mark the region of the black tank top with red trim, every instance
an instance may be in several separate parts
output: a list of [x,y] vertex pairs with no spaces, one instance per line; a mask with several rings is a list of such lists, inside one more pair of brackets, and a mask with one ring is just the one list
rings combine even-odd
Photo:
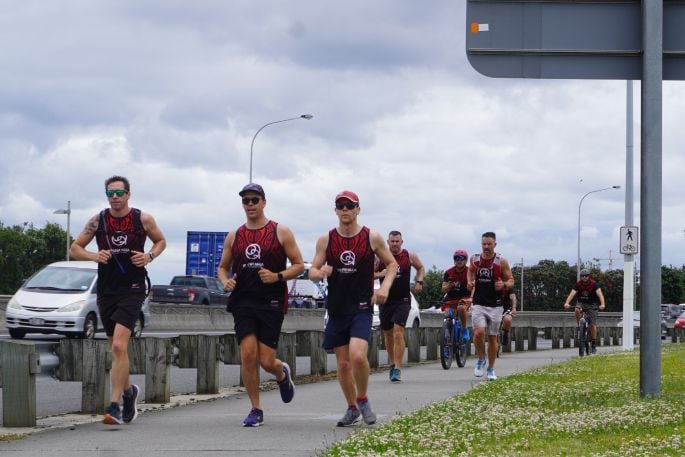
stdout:
[[[396,301],[410,298],[410,289],[411,259],[407,250],[403,249],[396,255],[392,254],[398,264],[397,273],[389,291],[388,300]],[[379,262],[379,271],[385,269],[385,265],[383,262]]]
[[491,307],[502,306],[501,301],[501,291],[496,291],[493,283],[502,277],[501,266],[501,255],[496,253],[492,259],[484,259],[481,254],[475,254],[472,258],[472,264],[475,268],[475,290],[473,298],[473,304]]
[[374,254],[370,240],[370,231],[366,226],[359,233],[351,237],[345,237],[339,234],[336,228],[329,231],[329,239],[326,251],[326,263],[334,268],[328,280],[327,308],[330,316],[342,316],[353,315],[360,312],[373,312],[371,301],[373,293]]
[[147,272],[144,267],[136,267],[131,261],[132,251],[144,252],[144,248],[147,236],[141,220],[141,210],[132,207],[128,214],[122,217],[116,217],[112,215],[109,209],[105,209],[100,212],[98,226],[95,235],[96,242],[99,250],[111,250],[112,257],[107,264],[98,263],[98,276],[97,291],[98,295],[116,295],[136,293],[146,294],[146,282]]
[[287,257],[284,249],[277,236],[277,228],[278,224],[274,221],[270,221],[260,229],[249,229],[244,225],[237,230],[232,247],[232,272],[236,279],[236,285],[230,297],[230,306],[234,309],[241,306],[257,307],[273,309],[278,308],[287,311],[287,287],[285,282],[278,282],[266,284],[261,281],[258,272],[262,268],[275,272],[282,272],[286,267]]

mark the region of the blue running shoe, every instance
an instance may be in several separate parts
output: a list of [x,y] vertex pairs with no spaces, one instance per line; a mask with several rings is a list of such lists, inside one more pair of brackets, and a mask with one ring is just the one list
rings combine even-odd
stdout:
[[389,367],[389,377],[390,381],[392,381],[394,369],[395,369],[395,365],[394,364],[390,364]]
[[484,373],[483,369],[486,363],[486,359],[478,359],[474,370],[474,375],[477,377],[482,377]]
[[252,408],[250,412],[243,422],[243,427],[257,427],[263,424],[263,411],[256,408]]
[[401,382],[401,370],[396,368],[393,368],[392,371],[390,378],[391,382],[395,383],[400,382]]
[[495,373],[493,368],[488,368],[487,371],[487,379],[490,381],[497,380],[498,378]]
[[289,365],[283,361],[283,372],[285,376],[283,380],[277,382],[282,400],[284,403],[288,403],[292,401],[295,391],[294,385],[291,378],[290,369]]
[[110,425],[122,425],[124,422],[122,418],[122,415],[119,403],[115,402],[112,402],[105,411],[104,416],[103,423]]
[[129,423],[133,421],[137,418],[138,413],[137,408],[137,400],[140,390],[138,386],[132,383],[129,391],[124,391],[123,396],[123,408],[122,415],[124,422]]

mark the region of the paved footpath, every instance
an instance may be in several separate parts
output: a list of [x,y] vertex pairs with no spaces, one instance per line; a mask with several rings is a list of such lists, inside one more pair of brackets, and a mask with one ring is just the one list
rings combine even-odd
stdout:
[[[278,390],[262,392],[261,403],[265,416],[264,426],[246,429],[240,425],[251,407],[247,395],[242,392],[180,407],[147,409],[140,414],[135,422],[122,426],[106,426],[98,421],[64,427],[66,418],[56,418],[54,422],[62,422],[62,427],[52,427],[39,433],[31,433],[20,439],[0,443],[0,455],[30,457],[127,456],[169,457],[199,455],[206,457],[235,455],[266,456],[313,456],[348,434],[352,429],[336,427],[336,422],[344,413],[346,406],[336,379],[316,383],[297,385],[295,398],[291,404],[282,404]],[[388,422],[398,415],[418,409],[427,404],[445,399],[466,391],[484,380],[473,376],[474,358],[470,357],[465,368],[458,368],[455,362],[450,370],[444,370],[439,363],[425,363],[402,368],[403,383],[390,384],[387,370],[370,375],[369,396],[380,423]],[[500,377],[534,368],[567,360],[578,355],[576,349],[561,349],[504,354],[496,363],[496,372]],[[0,435],[17,431],[0,427]]]

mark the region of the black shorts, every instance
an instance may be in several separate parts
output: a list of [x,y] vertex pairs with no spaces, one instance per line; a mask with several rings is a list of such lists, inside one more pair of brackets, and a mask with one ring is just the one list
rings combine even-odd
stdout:
[[363,339],[368,342],[371,334],[372,318],[373,314],[370,312],[361,312],[353,315],[339,316],[329,316],[325,331],[322,347],[329,351],[337,347],[348,345],[352,337]]
[[406,298],[404,299],[389,300],[383,305],[379,305],[380,328],[385,331],[391,330],[394,326],[396,324],[405,328],[411,306],[410,298]]
[[279,339],[282,325],[284,319],[284,315],[280,308],[274,309],[267,309],[256,307],[242,306],[233,310],[234,324],[234,328],[238,344],[245,337],[251,334],[255,334],[258,341],[274,349],[277,349]]
[[97,304],[103,326],[108,337],[113,336],[115,327],[117,323],[127,328],[133,332],[136,321],[140,315],[145,298],[144,293],[138,294],[114,295],[103,295],[97,297]]

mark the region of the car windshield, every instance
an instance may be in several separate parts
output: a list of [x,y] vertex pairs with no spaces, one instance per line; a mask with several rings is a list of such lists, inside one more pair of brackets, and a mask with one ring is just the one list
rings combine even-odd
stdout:
[[39,272],[27,281],[23,288],[26,290],[42,290],[70,292],[82,292],[88,290],[98,271],[88,269],[47,267]]

